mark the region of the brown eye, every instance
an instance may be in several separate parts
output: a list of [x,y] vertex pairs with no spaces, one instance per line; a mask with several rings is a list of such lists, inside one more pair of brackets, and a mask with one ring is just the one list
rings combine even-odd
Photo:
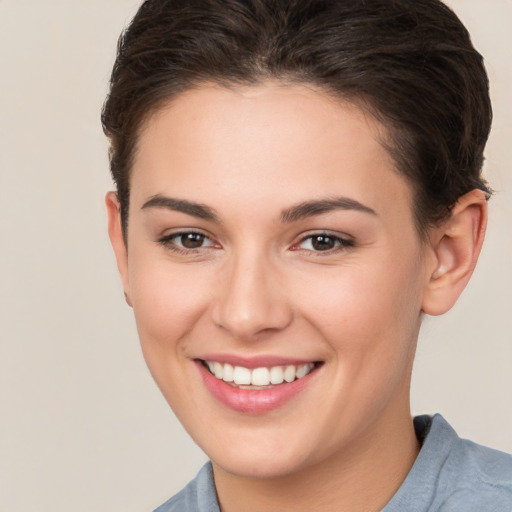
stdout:
[[204,234],[196,233],[190,232],[192,233],[187,233],[181,234],[176,238],[179,240],[180,244],[183,248],[190,249],[194,249],[202,247],[206,238]]
[[333,252],[346,249],[354,246],[354,240],[343,238],[334,234],[324,233],[318,233],[316,234],[309,235],[302,239],[298,244],[294,246],[294,250],[300,249],[310,251],[314,253],[329,252]]
[[216,247],[216,245],[208,236],[199,232],[189,231],[180,232],[167,235],[158,240],[159,243],[171,251],[179,252],[194,251],[200,249],[207,249]]
[[318,235],[311,237],[311,245],[314,250],[319,251],[323,251],[330,250],[336,247],[337,240],[333,237],[328,236],[324,235]]

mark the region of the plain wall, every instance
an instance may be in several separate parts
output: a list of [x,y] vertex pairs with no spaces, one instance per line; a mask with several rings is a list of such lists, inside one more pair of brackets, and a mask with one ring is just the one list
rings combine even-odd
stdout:
[[[98,121],[119,33],[140,4],[135,0],[0,0],[0,512],[102,512],[135,512],[151,510],[188,482],[206,458],[185,434],[152,381],[142,359],[131,311],[125,303],[107,236],[103,196],[111,187],[106,154],[107,144]],[[413,382],[412,401],[414,413],[442,412],[462,436],[507,451],[512,451],[512,152],[512,100],[511,96],[512,6],[511,0],[449,0],[473,34],[474,43],[485,56],[492,85],[495,121],[487,152],[486,173],[496,193],[490,204],[490,221],[486,245],[472,282],[453,311],[441,318],[427,318],[421,337]]]

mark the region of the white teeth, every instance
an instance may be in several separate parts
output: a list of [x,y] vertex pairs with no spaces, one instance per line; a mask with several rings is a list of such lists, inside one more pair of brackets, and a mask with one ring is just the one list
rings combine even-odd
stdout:
[[284,375],[283,368],[279,366],[275,366],[277,367],[272,367],[270,370],[270,382],[273,384],[282,384],[284,380]]
[[215,376],[219,379],[222,379],[223,377],[224,369],[222,364],[218,362],[214,362],[213,365],[213,372]]
[[302,365],[297,368],[296,375],[297,379],[301,378],[308,374],[310,370],[310,369],[308,364],[303,364],[305,365]]
[[284,373],[284,380],[289,383],[295,380],[296,372],[296,367],[292,365],[290,365],[285,368]]
[[268,367],[260,367],[252,370],[241,366],[234,366],[214,361],[205,361],[211,373],[217,378],[226,382],[233,382],[238,386],[264,386],[281,384],[284,382],[290,383],[305,376],[311,372],[315,365],[313,363],[309,363],[296,366],[294,365]]
[[233,379],[235,384],[240,385],[250,385],[251,383],[251,370],[243,367],[237,366],[234,368],[234,372]]
[[252,370],[251,384],[257,386],[265,386],[269,385],[270,381],[270,373],[269,369],[262,367],[264,368],[257,368]]
[[222,377],[225,382],[233,382],[234,378],[234,370],[233,366],[229,364],[225,364],[224,366],[223,373],[223,377]]

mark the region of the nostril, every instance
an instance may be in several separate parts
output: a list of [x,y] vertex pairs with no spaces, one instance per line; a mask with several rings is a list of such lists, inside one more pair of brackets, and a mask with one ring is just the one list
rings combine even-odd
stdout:
[[293,316],[287,295],[279,284],[281,280],[277,274],[282,269],[275,269],[270,262],[265,259],[265,255],[253,248],[241,248],[233,257],[232,266],[224,268],[226,273],[218,276],[218,283],[217,294],[212,303],[212,318],[215,324],[238,338],[250,338],[266,333],[270,333],[284,329],[291,323]]
[[287,327],[291,322],[293,318],[292,312],[283,304],[274,304],[270,303],[266,305],[252,303],[248,304],[244,307],[240,304],[233,306],[226,306],[218,308],[213,317],[214,323],[219,327],[230,332],[233,335],[240,338],[248,338],[280,331]]

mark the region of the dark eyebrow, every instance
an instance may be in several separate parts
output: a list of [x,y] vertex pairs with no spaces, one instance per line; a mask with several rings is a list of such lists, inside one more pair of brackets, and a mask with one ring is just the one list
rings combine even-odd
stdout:
[[186,200],[173,198],[157,194],[144,203],[141,209],[152,208],[164,208],[184,213],[201,219],[219,222],[219,218],[213,209],[203,204],[193,202]]
[[315,200],[303,202],[284,210],[281,215],[281,222],[286,223],[294,222],[304,218],[319,215],[339,209],[344,210],[355,210],[377,216],[378,214],[371,208],[354,199],[343,197],[338,197],[338,198]]

